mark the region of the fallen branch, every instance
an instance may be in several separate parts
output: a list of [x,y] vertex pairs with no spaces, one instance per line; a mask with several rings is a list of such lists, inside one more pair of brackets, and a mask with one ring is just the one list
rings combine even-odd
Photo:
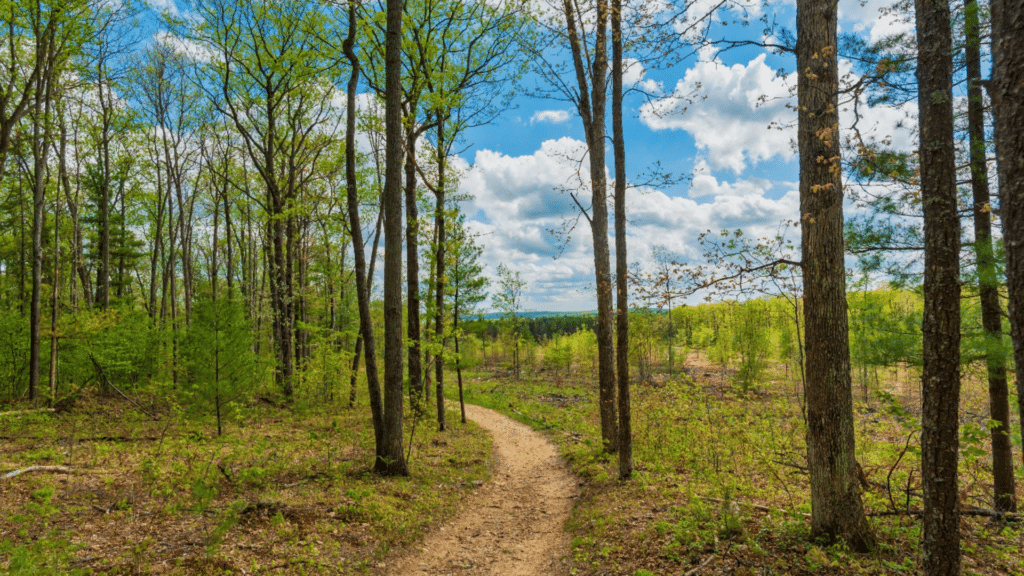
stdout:
[[704,560],[697,566],[684,573],[683,576],[693,576],[710,563],[714,558],[713,554]]
[[29,472],[41,472],[64,473],[71,473],[73,468],[62,466],[48,466],[34,465],[19,469],[0,476],[0,480],[8,480]]
[[[989,517],[1011,521],[1019,521],[1023,519],[1022,515],[1009,512],[1002,512],[986,509],[973,509],[971,510],[960,510],[956,512],[961,516],[978,517]],[[865,516],[874,517],[901,516],[923,516],[924,510],[897,510],[895,511],[889,511],[869,512]]]
[[142,413],[154,420],[157,420],[154,416],[141,407],[139,404],[129,397],[112,383],[103,370],[94,356],[90,355],[90,358],[100,375],[105,381],[107,385],[117,392],[125,399],[135,406]]
[[27,414],[32,413],[51,412],[55,412],[55,409],[51,408],[39,408],[41,409],[20,410],[16,411],[12,411],[0,413],[0,417],[11,416],[15,416]]
[[[772,508],[761,505],[734,500],[730,501],[758,510],[770,513],[773,512],[781,512],[787,514],[793,514],[802,515],[803,517],[810,518],[811,514],[786,510],[779,508]],[[720,503],[726,503],[726,500],[709,497],[700,497],[704,500]]]

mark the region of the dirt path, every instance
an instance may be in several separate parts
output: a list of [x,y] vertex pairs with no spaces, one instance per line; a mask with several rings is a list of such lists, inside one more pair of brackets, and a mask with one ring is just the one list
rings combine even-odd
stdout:
[[531,429],[489,409],[467,404],[467,416],[492,434],[497,459],[495,472],[491,481],[478,489],[470,496],[458,516],[426,538],[419,553],[412,553],[388,568],[388,573],[403,576],[481,574],[505,576],[556,576],[567,572],[560,559],[568,553],[570,541],[563,528],[577,491],[577,485],[553,445]]

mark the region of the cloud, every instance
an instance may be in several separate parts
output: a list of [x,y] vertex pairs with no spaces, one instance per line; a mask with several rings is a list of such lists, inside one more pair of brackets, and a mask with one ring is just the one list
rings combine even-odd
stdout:
[[[562,189],[575,190],[581,203],[590,205],[586,174],[585,144],[572,138],[545,141],[533,154],[510,156],[489,150],[477,151],[472,165],[458,157],[452,165],[463,174],[459,190],[471,198],[463,203],[462,210],[472,217],[468,225],[481,236],[482,259],[488,274],[493,278],[499,262],[521,272],[527,284],[525,307],[532,310],[586,310],[594,308],[592,235],[586,219],[578,217],[572,200]],[[699,170],[689,197],[674,196],[657,189],[630,189],[627,197],[629,261],[645,266],[652,262],[651,247],[661,245],[695,263],[702,257],[695,241],[702,231],[741,228],[753,235],[774,235],[781,220],[798,218],[798,195],[795,184],[752,178],[729,182],[713,177],[707,163],[698,163]],[[553,230],[569,231],[563,236],[552,235]],[[765,196],[769,190],[775,198]]]
[[840,2],[839,7],[840,32],[851,32],[863,35],[866,31],[868,42],[876,42],[892,35],[913,32],[914,26],[912,12],[909,13],[893,10],[891,0],[863,0],[854,2]]
[[707,162],[701,158],[695,165],[689,193],[690,198],[730,196],[743,196],[762,195],[774,186],[770,181],[760,178],[752,178],[738,181],[734,183],[721,182],[713,176]]
[[165,13],[174,16],[180,15],[174,0],[146,0],[147,2],[154,11],[161,13]]
[[166,31],[159,31],[154,36],[154,41],[167,46],[174,50],[174,51],[198,62],[205,63],[210,62],[213,58],[214,54],[208,47],[194,41],[183,38]]
[[564,123],[568,121],[570,116],[568,111],[564,110],[542,110],[534,113],[530,119],[530,124],[543,122],[556,124],[560,123]]
[[[777,128],[794,123],[796,113],[791,109],[790,76],[779,77],[765,62],[766,54],[761,54],[745,65],[726,66],[717,61],[698,63],[679,80],[672,95],[643,105],[640,112],[640,120],[653,130],[683,130],[694,136],[698,149],[706,151],[711,165],[717,168],[729,168],[739,174],[748,164],[776,158],[789,159],[794,155],[790,131]],[[694,87],[698,87],[700,97],[694,98]]]
[[[692,135],[698,149],[705,154],[705,167],[718,169],[727,168],[738,174],[749,166],[774,159],[789,160],[795,156],[796,121],[795,98],[790,88],[796,82],[793,73],[781,77],[765,63],[766,54],[762,54],[747,63],[726,66],[717,61],[696,63],[678,82],[672,95],[642,105],[640,120],[652,130],[682,130]],[[854,102],[841,102],[840,123],[844,136],[851,137],[854,124],[866,141],[887,142],[896,149],[911,150],[916,147],[917,105],[912,101],[898,107],[884,106],[869,107],[863,96],[855,109],[860,118],[854,115]],[[859,78],[852,73],[852,63],[841,59],[838,69],[845,82],[856,82]]]

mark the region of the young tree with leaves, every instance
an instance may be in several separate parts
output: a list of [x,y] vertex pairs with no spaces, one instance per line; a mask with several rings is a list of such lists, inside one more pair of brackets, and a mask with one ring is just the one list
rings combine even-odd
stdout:
[[199,410],[212,410],[216,423],[218,437],[223,434],[226,411],[230,405],[238,400],[251,390],[256,363],[252,348],[252,334],[241,305],[233,299],[209,297],[197,303],[194,317],[183,343],[183,362],[191,376],[185,389]]
[[300,194],[316,175],[315,165],[332,140],[322,136],[335,128],[330,107],[330,85],[323,80],[338,62],[331,52],[323,47],[322,36],[330,32],[331,22],[321,8],[308,0],[286,0],[265,4],[240,4],[227,0],[191,0],[188,7],[197,19],[176,22],[174,29],[209,52],[209,59],[198,66],[198,83],[210,103],[235,126],[247,159],[262,181],[265,195],[261,205],[269,220],[268,262],[274,337],[278,364],[277,383],[288,398],[294,393],[296,321],[295,271],[300,233],[295,216]]
[[478,305],[486,299],[489,280],[483,273],[483,267],[480,261],[482,250],[476,243],[474,237],[466,228],[464,215],[460,214],[453,222],[453,228],[450,240],[451,265],[448,284],[451,292],[452,306],[453,337],[455,348],[455,357],[462,423],[466,423],[461,364],[460,335],[459,323],[462,317],[472,315]]
[[505,326],[513,341],[514,351],[513,360],[515,378],[520,378],[520,365],[519,342],[522,335],[522,322],[520,316],[523,309],[522,299],[526,284],[519,271],[514,271],[503,264],[499,264],[497,269],[498,279],[498,291],[493,295],[494,306],[502,312],[502,322]]

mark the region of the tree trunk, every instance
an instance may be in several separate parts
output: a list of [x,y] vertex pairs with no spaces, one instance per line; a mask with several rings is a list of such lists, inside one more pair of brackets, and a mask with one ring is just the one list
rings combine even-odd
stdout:
[[[385,422],[376,359],[376,348],[369,303],[369,277],[366,272],[365,251],[359,214],[356,162],[356,95],[360,70],[359,62],[354,49],[357,30],[356,2],[350,2],[348,8],[348,33],[343,45],[343,50],[351,65],[351,72],[347,88],[346,125],[346,178],[350,233],[353,242],[354,256],[354,267],[359,315],[360,331],[356,347],[355,368],[358,359],[360,342],[365,341],[366,359],[366,371],[370,405],[375,441],[375,470],[389,453],[384,451],[385,433]],[[354,396],[349,402],[354,405]],[[380,221],[378,217],[378,231]],[[355,376],[353,372],[353,385]]]
[[960,545],[958,503],[958,442],[960,375],[960,290],[959,280],[960,222],[957,211],[956,174],[952,96],[952,48],[949,5],[947,0],[916,0],[917,41],[919,53],[917,72],[919,101],[921,195],[924,215],[925,253],[923,332],[922,411],[922,468],[923,498],[922,572],[926,575],[958,575],[960,571]]
[[[414,128],[410,127],[406,130],[405,179],[406,243],[407,291],[406,295],[408,352],[408,367],[410,402],[413,409],[419,416],[424,394],[422,379],[423,373],[421,360],[418,240],[418,208],[416,198],[416,189],[415,156],[417,135]],[[415,101],[409,103],[410,115],[416,110],[417,105]]]
[[974,246],[977,260],[982,321],[986,339],[985,351],[990,403],[990,418],[999,424],[991,430],[994,490],[994,510],[1012,512],[1016,510],[1015,491],[1009,411],[1006,359],[1004,354],[999,296],[999,284],[991,236],[991,213],[985,137],[984,106],[981,84],[981,63],[978,6],[975,0],[964,0],[966,44],[965,48],[968,82],[968,126],[970,142],[971,177],[975,238]]
[[592,195],[592,212],[589,218],[593,241],[598,317],[596,327],[598,350],[599,395],[602,438],[606,452],[614,453],[617,448],[616,386],[612,304],[612,285],[608,231],[607,196],[607,180],[605,174],[605,116],[607,60],[606,45],[608,0],[597,0],[592,69],[592,86],[588,97],[587,71],[583,59],[583,50],[577,30],[577,17],[573,2],[566,0],[563,5],[564,14],[579,90],[578,108],[583,122],[588,150]]
[[435,311],[435,338],[437,339],[438,349],[435,359],[436,402],[438,430],[443,431],[447,430],[444,390],[444,308],[446,241],[445,219],[446,153],[444,126],[444,122],[439,118],[437,129],[438,175],[437,180],[435,214],[435,229],[437,234],[436,254]]
[[801,72],[798,79],[798,140],[800,155],[800,196],[803,274],[805,306],[807,383],[806,387],[808,460],[810,472],[812,515],[812,538],[822,538],[827,541],[844,540],[855,550],[865,552],[874,541],[864,514],[856,473],[844,258],[841,167],[838,126],[837,1],[797,0],[797,69]]
[[453,330],[456,359],[456,370],[459,393],[459,399],[461,415],[461,422],[465,425],[466,419],[463,382],[462,377],[459,339],[458,332],[459,316],[460,312],[459,305],[459,289],[457,283],[453,299]]
[[[402,163],[404,156],[402,136],[401,83],[401,56],[403,0],[386,0],[385,83],[385,183],[383,192],[385,245],[384,278],[384,338],[385,342],[384,423],[384,450],[375,465],[375,471],[384,475],[409,475],[403,448],[402,426],[403,422],[403,357],[404,347],[402,331],[402,195]],[[372,350],[367,341],[366,348]]]
[[35,405],[38,401],[40,376],[40,348],[42,271],[43,255],[43,236],[45,195],[47,176],[47,163],[49,148],[49,131],[46,125],[50,110],[51,79],[48,74],[42,74],[37,82],[33,118],[32,153],[34,162],[33,173],[32,267],[32,288],[30,308],[29,398]]
[[992,0],[992,78],[990,86],[994,123],[994,135],[997,157],[1002,226],[1006,257],[1006,271],[1009,315],[1014,353],[1020,429],[1024,436],[1024,0]]
[[[367,294],[372,293],[372,285],[382,227],[383,213],[383,205],[378,214],[368,271],[364,275],[363,281]],[[349,407],[354,407],[356,400],[356,387],[360,353],[363,345],[362,330],[357,336],[351,368]],[[356,257],[357,291],[359,284],[359,275],[360,265],[365,271],[365,253],[360,257]],[[355,164],[355,156],[353,151],[351,180],[350,185],[354,191],[356,179]],[[354,102],[354,97],[357,84],[350,84],[352,92],[352,102]],[[375,356],[376,352],[375,345],[371,345],[366,349]],[[360,245],[362,244],[362,234],[361,229],[358,234]],[[354,208],[358,211],[358,202]],[[362,257],[363,263],[358,263]],[[354,130],[354,118],[352,126]],[[358,224],[354,220],[352,224]],[[379,396],[379,384],[377,388]],[[352,208],[350,203],[350,213]]]
[[627,271],[626,204],[626,182],[625,149],[622,114],[623,100],[623,54],[621,20],[622,0],[612,0],[610,13],[613,51],[612,72],[613,85],[612,92],[613,148],[615,171],[615,187],[614,210],[616,247],[617,335],[616,349],[618,394],[618,431],[619,475],[622,480],[630,478],[633,470],[629,368],[629,313]]

